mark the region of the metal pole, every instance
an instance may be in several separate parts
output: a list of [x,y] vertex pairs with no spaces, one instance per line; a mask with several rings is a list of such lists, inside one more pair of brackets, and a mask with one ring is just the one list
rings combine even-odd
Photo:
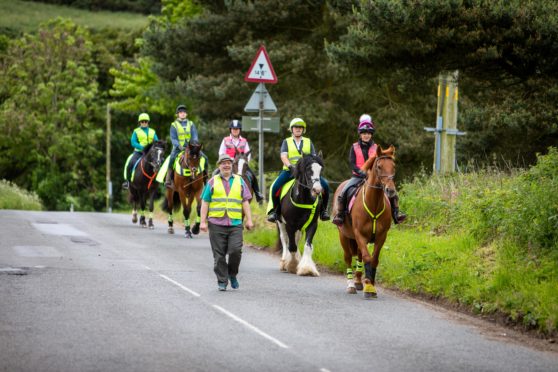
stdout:
[[106,131],[107,129],[106,138],[106,182],[107,186],[106,207],[108,213],[112,213],[112,193],[111,170],[111,120],[110,105],[111,104],[107,103],[106,110]]
[[[259,140],[258,163],[259,182],[262,195],[267,199],[266,195],[267,195],[266,191],[264,175],[264,158],[263,154],[264,140],[263,124],[264,102],[264,89],[260,89],[259,96],[259,109],[258,124]],[[262,88],[265,88],[265,84],[261,83]]]

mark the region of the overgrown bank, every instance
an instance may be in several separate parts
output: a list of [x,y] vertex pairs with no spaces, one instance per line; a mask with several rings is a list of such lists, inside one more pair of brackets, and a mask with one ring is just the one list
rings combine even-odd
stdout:
[[[558,334],[558,193],[558,151],[552,147],[547,156],[539,156],[537,165],[526,171],[501,172],[487,170],[444,177],[420,177],[401,187],[402,206],[411,217],[407,224],[392,229],[382,251],[378,273],[378,284],[407,292],[445,300],[478,314],[487,315],[495,314],[506,317],[508,324],[520,325],[548,336]],[[321,223],[315,241],[315,258],[318,263],[340,273],[344,271],[342,251],[338,242],[336,227],[330,223]],[[259,230],[246,234],[246,240],[255,245],[273,247],[277,236],[274,227],[264,221],[263,210],[256,211]]]

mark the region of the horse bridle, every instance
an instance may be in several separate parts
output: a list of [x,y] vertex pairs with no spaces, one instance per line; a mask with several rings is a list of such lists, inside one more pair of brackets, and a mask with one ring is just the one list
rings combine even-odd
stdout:
[[[188,152],[188,156],[186,158],[186,165],[187,167],[190,171],[190,179],[195,180],[196,176],[196,173],[198,169],[198,167],[190,165],[190,158],[191,156],[195,156],[200,157],[199,151],[198,149],[195,153],[193,150],[195,149],[191,148]],[[200,147],[196,147],[196,149],[198,148]]]
[[383,159],[389,159],[393,161],[395,161],[393,157],[388,155],[384,155],[376,158],[374,162],[374,171],[376,175],[376,177],[381,181],[377,184],[371,185],[367,183],[366,184],[367,187],[377,189],[381,189],[385,190],[385,185],[382,181],[382,179],[393,180],[395,177],[395,173],[387,175],[383,174],[379,174],[379,161]]

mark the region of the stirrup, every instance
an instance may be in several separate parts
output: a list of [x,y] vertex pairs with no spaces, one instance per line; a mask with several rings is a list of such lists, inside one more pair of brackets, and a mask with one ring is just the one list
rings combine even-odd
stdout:
[[326,211],[328,210],[322,210],[320,214],[320,218],[322,221],[326,221],[330,220],[330,216],[328,212]]

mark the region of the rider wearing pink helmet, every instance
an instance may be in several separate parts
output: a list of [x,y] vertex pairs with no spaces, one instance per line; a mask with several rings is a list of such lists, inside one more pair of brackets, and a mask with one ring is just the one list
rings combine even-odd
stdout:
[[[336,214],[332,221],[335,224],[339,226],[343,225],[346,212],[347,197],[348,191],[351,187],[357,186],[364,182],[366,175],[361,169],[362,165],[371,157],[375,156],[378,145],[374,143],[373,136],[375,132],[375,124],[371,116],[367,114],[362,114],[359,119],[358,131],[359,137],[358,141],[351,146],[349,153],[349,159],[352,169],[352,177],[345,185],[338,197]],[[405,221],[406,214],[399,212],[398,197],[396,194],[390,201],[392,208],[392,216],[395,224]]]

